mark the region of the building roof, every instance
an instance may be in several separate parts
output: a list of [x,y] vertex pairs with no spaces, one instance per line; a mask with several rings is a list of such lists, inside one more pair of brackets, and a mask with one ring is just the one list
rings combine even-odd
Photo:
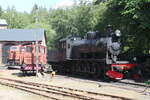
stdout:
[[44,37],[45,38],[46,38],[45,35],[44,29],[0,29],[0,41],[36,41],[37,38],[38,41],[42,41]]
[[8,26],[6,25],[8,25],[5,19],[0,19],[0,25]]

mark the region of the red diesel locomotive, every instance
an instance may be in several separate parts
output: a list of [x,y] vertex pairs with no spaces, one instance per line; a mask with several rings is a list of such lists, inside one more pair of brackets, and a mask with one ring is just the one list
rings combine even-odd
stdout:
[[[34,44],[30,45],[15,45],[10,47],[8,58],[8,64],[11,65],[20,65],[21,67],[21,71],[25,72],[28,71],[33,71],[37,70],[37,67],[39,71],[42,71],[44,66],[47,62],[46,55],[47,54],[46,51],[46,47],[41,45],[38,45],[38,51],[36,51],[36,45]],[[38,59],[38,66],[36,66],[36,65],[37,57]],[[38,54],[38,57],[36,55]]]

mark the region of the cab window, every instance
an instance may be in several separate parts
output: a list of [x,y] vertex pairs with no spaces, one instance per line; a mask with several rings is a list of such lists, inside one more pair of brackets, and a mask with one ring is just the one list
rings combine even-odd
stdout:
[[32,52],[32,47],[26,47],[26,52]]

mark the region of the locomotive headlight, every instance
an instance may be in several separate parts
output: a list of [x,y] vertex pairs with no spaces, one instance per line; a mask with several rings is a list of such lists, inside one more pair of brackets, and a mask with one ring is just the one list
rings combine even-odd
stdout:
[[119,37],[121,36],[121,34],[120,30],[117,29],[115,32],[116,36]]

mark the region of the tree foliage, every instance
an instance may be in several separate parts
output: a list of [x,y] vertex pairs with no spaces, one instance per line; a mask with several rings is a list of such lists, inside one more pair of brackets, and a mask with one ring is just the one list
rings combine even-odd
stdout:
[[1,18],[6,19],[9,26],[7,27],[12,28],[22,28],[26,27],[26,25],[30,24],[30,19],[28,14],[26,13],[21,13],[16,11],[14,7],[10,8],[8,7],[5,13],[2,14]]
[[36,24],[36,19],[38,19],[38,23],[39,27],[43,28],[46,30],[48,38],[48,45],[49,47],[53,47],[55,43],[55,41],[61,38],[69,36],[79,36],[84,37],[88,31],[92,31],[99,30],[101,35],[102,34],[106,35],[106,26],[109,24],[113,25],[114,29],[118,28],[119,29],[121,30],[123,36],[122,40],[125,46],[124,51],[131,49],[132,52],[137,54],[142,53],[148,53],[150,49],[150,12],[149,14],[150,8],[150,0],[93,0],[93,3],[85,2],[88,0],[79,0],[80,2],[79,4],[75,3],[74,6],[70,7],[61,8],[55,9],[51,9],[47,10],[46,8],[37,6],[36,3],[33,7],[31,12],[29,13],[24,12],[22,13],[16,11],[14,7],[8,7],[8,8],[5,12],[0,8],[0,18],[6,19],[9,25],[9,28],[35,28]]
[[43,23],[35,23],[31,24],[25,27],[28,29],[33,28],[41,28],[45,29],[47,39],[46,37],[46,40],[49,40],[47,42],[48,48],[54,47],[54,38],[56,35],[56,34],[55,30],[52,29],[50,25]]
[[[122,29],[124,37],[129,35],[133,37],[129,38],[131,37],[126,37],[125,42],[127,45],[128,44],[131,44],[131,40],[133,40],[132,43],[133,43],[132,48],[134,48],[134,52],[139,53],[148,53],[148,52],[150,48],[150,40],[149,42],[150,37],[149,32],[150,34],[150,12],[149,14],[150,6],[150,2],[147,0],[110,0],[108,6],[108,12],[109,10],[108,16],[110,16],[114,18],[114,22],[113,22],[115,26],[120,28],[121,29]],[[127,43],[126,42],[130,42],[128,43]],[[111,12],[113,13],[110,13]]]

